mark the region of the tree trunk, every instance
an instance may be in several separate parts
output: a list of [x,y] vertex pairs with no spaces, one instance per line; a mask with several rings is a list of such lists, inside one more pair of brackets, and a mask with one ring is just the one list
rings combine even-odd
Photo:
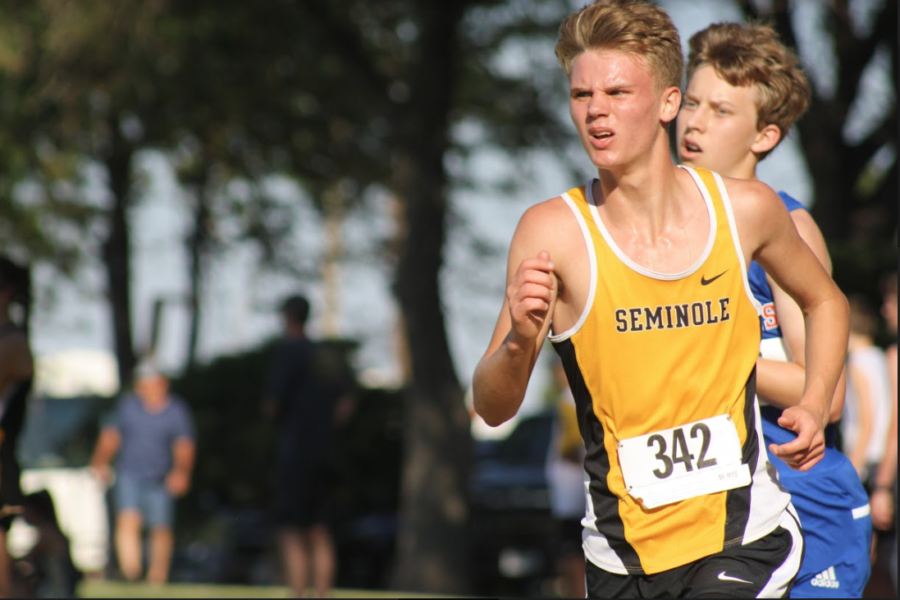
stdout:
[[200,327],[202,286],[206,270],[205,266],[209,243],[210,212],[208,192],[209,165],[200,165],[198,179],[195,183],[192,229],[186,241],[189,257],[189,292],[187,297],[189,318],[189,325],[186,369],[191,372],[196,364],[196,358]]
[[812,182],[814,191],[811,207],[811,212],[826,239],[846,239],[850,229],[850,214],[854,207],[851,201],[854,195],[855,172],[847,161],[846,145],[843,140],[840,126],[836,126],[832,116],[835,111],[831,105],[820,99],[814,98],[806,114],[798,124],[801,144]]
[[107,278],[107,285],[114,337],[114,344],[121,387],[129,385],[135,361],[131,320],[130,287],[130,235],[128,219],[128,209],[130,204],[132,148],[120,134],[117,120],[112,119],[110,125],[112,141],[109,153],[103,160],[108,176],[113,205],[109,212],[107,238],[103,241],[102,251]]
[[[851,25],[847,0],[838,0],[827,8],[823,30],[835,43],[837,86],[832,98],[814,94],[807,112],[796,124],[814,188],[814,196],[811,211],[827,241],[852,238],[873,239],[896,231],[896,196],[889,196],[898,186],[890,179],[896,171],[896,160],[888,175],[872,193],[872,201],[867,204],[860,183],[871,157],[884,146],[897,147],[897,120],[895,106],[885,123],[856,146],[852,146],[844,139],[843,128],[851,107],[859,94],[861,78],[865,68],[880,45],[886,43],[891,54],[893,71],[897,74],[896,47],[898,13],[897,2],[886,2],[875,19],[872,33],[867,38],[858,38]],[[746,16],[753,18],[771,18],[784,43],[796,48],[796,39],[790,5],[786,0],[777,0],[762,15],[752,0],[743,0],[741,4]]]
[[404,318],[411,361],[412,378],[406,394],[406,430],[401,500],[401,519],[393,584],[395,589],[425,592],[459,593],[468,591],[467,538],[468,503],[467,495],[471,440],[462,392],[454,370],[442,311],[439,280],[445,236],[447,177],[442,160],[448,147],[450,102],[456,85],[457,28],[465,8],[462,3],[423,3],[422,53],[424,57],[412,78],[412,95],[400,125],[406,134],[398,168],[397,193],[405,204],[405,229],[395,290]]

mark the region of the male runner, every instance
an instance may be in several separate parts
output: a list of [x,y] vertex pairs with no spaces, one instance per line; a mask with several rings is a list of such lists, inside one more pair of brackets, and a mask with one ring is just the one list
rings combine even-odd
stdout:
[[797,572],[803,543],[788,495],[777,483],[763,443],[754,381],[759,342],[758,306],[749,289],[745,266],[756,258],[807,313],[808,373],[802,401],[783,412],[781,423],[798,434],[795,440],[769,449],[796,469],[809,470],[821,457],[829,406],[846,352],[847,301],[798,234],[778,195],[760,182],[724,179],[707,171],[676,167],[670,157],[667,127],[678,113],[683,60],[679,36],[664,10],[646,1],[606,0],[591,4],[562,21],[556,53],[569,79],[571,117],[599,178],[526,210],[510,244],[506,296],[490,343],[474,374],[474,407],[493,426],[511,418],[519,408],[535,361],[548,334],[565,367],[576,403],[586,450],[585,468],[590,477],[583,537],[588,595],[605,597],[686,596],[735,597],[784,596]]
[[[793,52],[783,45],[773,28],[759,24],[717,23],[693,35],[689,42],[686,90],[677,123],[677,147],[682,164],[707,168],[729,177],[756,180],[756,166],[778,145],[809,104],[810,88]],[[834,447],[834,425],[827,426],[824,459],[807,472],[791,470],[784,462],[773,456],[780,480],[790,493],[804,530],[806,553],[790,597],[860,597],[870,574],[869,553],[872,531],[867,495],[850,460]],[[803,316],[797,304],[754,261],[749,268],[750,285],[763,308],[761,348],[757,368],[757,388],[762,402],[763,433],[767,444],[782,444],[794,439],[795,433],[778,425],[783,408],[799,402],[803,391],[805,357]],[[784,192],[779,193],[799,232],[828,272],[832,266],[821,232],[802,205]],[[831,423],[840,419],[844,385],[830,406]]]

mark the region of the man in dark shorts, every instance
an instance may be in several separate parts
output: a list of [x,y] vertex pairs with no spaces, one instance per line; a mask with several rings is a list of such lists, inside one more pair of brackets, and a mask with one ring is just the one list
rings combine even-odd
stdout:
[[332,460],[334,422],[345,415],[349,404],[339,387],[325,375],[329,370],[323,362],[321,347],[307,337],[305,329],[310,309],[309,301],[301,296],[291,296],[283,302],[281,309],[285,334],[274,349],[262,410],[278,427],[273,487],[273,515],[287,583],[297,598],[305,594],[310,568],[317,597],[326,597],[333,583],[335,568],[335,552],[329,525],[329,509],[333,477]]

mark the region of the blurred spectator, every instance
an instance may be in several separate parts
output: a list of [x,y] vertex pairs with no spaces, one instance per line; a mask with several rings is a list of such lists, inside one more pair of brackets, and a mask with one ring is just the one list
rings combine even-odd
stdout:
[[884,351],[873,342],[877,326],[876,313],[863,296],[855,295],[849,298],[851,312],[848,351],[847,392],[841,425],[843,450],[857,470],[861,479],[871,494],[876,470],[883,454],[890,421],[891,409],[891,399],[887,359]]
[[898,486],[897,481],[897,434],[898,388],[897,371],[898,367],[897,336],[898,307],[897,298],[897,272],[886,275],[882,283],[883,302],[881,311],[889,332],[893,339],[887,348],[886,352],[891,399],[891,419],[881,461],[874,476],[873,487],[870,500],[873,524],[880,532],[880,537],[884,538],[888,550],[887,565],[890,573],[895,597],[897,593],[897,570],[898,566],[896,520]]
[[291,296],[282,303],[283,336],[274,350],[263,402],[263,413],[277,425],[276,453],[273,487],[273,514],[280,553],[288,586],[296,598],[305,595],[310,571],[316,597],[326,597],[332,587],[336,569],[336,560],[329,513],[334,480],[333,457],[335,424],[345,421],[353,407],[351,398],[334,379],[334,366],[327,364],[329,359],[322,346],[306,337],[306,326],[311,306],[303,296]]
[[546,473],[549,486],[550,508],[556,524],[555,554],[558,579],[557,593],[566,598],[585,598],[585,562],[582,546],[582,518],[585,514],[585,491],[586,477],[583,466],[585,450],[579,428],[575,402],[561,361],[556,359],[553,366],[555,384],[559,391],[555,406],[555,421],[548,454]]
[[[0,597],[10,597],[12,589],[12,571],[11,560],[7,547],[7,535],[14,516],[20,512],[23,499],[20,484],[20,467],[18,462],[16,444],[23,425],[27,398],[31,389],[33,377],[33,359],[27,335],[28,310],[30,303],[30,276],[26,267],[19,266],[4,256],[0,256]],[[13,313],[18,308],[20,317],[16,323]]]
[[134,394],[127,394],[121,399],[111,420],[101,431],[91,463],[94,473],[108,484],[114,483],[110,463],[117,454],[114,485],[115,527],[115,548],[121,573],[129,582],[139,579],[142,572],[142,531],[145,524],[149,530],[149,564],[146,577],[149,583],[159,584],[167,582],[174,542],[172,528],[175,498],[181,497],[188,491],[195,458],[195,447],[193,421],[186,403],[169,392],[169,379],[148,359],[139,364],[135,373]]
[[37,530],[37,541],[28,553],[15,563],[16,569],[24,584],[23,595],[40,598],[75,598],[76,586],[83,575],[72,562],[69,540],[59,527],[53,500],[48,490],[41,490],[25,496],[23,506],[23,516],[27,523]]

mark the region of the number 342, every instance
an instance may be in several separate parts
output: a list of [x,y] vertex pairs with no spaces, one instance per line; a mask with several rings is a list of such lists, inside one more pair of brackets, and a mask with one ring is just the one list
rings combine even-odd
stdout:
[[687,472],[693,471],[695,467],[700,469],[717,465],[716,458],[707,458],[707,453],[709,449],[711,433],[709,427],[704,423],[695,423],[690,429],[690,437],[695,440],[699,435],[701,444],[699,456],[694,464],[695,456],[689,450],[688,443],[683,428],[677,428],[672,431],[671,452],[665,437],[659,434],[654,434],[648,438],[648,447],[657,447],[655,458],[663,463],[662,469],[653,469],[653,474],[660,479],[668,478],[673,473],[675,463],[682,463]]

